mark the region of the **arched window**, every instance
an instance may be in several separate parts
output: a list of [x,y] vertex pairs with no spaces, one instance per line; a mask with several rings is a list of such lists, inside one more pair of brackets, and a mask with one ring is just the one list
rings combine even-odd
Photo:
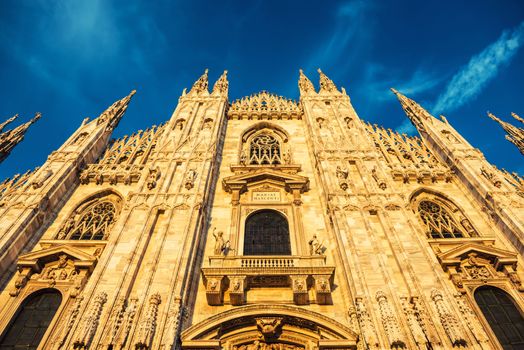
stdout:
[[506,350],[524,349],[524,317],[512,300],[510,296],[501,289],[489,286],[485,286],[477,289],[474,294],[475,299],[485,318],[488,322],[492,330],[495,334],[501,346]]
[[291,255],[290,239],[289,234],[289,228],[287,220],[278,212],[271,210],[261,210],[248,217],[245,224],[244,247],[244,255]]
[[119,198],[113,194],[104,197],[89,201],[76,209],[59,232],[57,236],[58,239],[85,240],[103,240],[108,238],[110,230],[118,215],[119,209]]
[[24,349],[31,350],[36,350],[61,303],[62,297],[58,291],[53,289],[46,290],[37,292],[31,295],[24,300],[17,313],[5,332],[0,339],[0,350],[6,350]]
[[418,212],[422,221],[426,226],[429,237],[434,238],[459,238],[467,236],[464,231],[449,212],[441,205],[433,201],[427,200],[421,200],[418,206]]
[[256,136],[252,139],[250,144],[249,159],[249,164],[259,165],[278,164],[282,164],[281,153],[281,146],[279,141],[273,136],[269,134],[263,133]]

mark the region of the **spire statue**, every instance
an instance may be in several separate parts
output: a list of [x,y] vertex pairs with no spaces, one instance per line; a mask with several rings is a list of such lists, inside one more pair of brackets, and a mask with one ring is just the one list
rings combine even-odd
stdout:
[[113,130],[118,124],[128,107],[129,103],[136,92],[136,90],[132,90],[129,95],[115,102],[101,114],[98,118],[98,124],[107,123],[107,129]]
[[412,123],[417,129],[418,131],[425,130],[424,121],[432,121],[434,118],[429,112],[413,100],[407,97],[392,87],[391,90],[397,97],[403,109],[408,117]]
[[[502,120],[494,115],[488,111],[488,117],[500,124],[504,130],[508,134],[506,134],[505,138],[512,143],[519,149],[520,153],[524,155],[524,128],[520,128]],[[524,123],[524,120],[514,113],[511,115],[517,120]]]
[[[37,112],[31,120],[13,129],[0,134],[0,163],[9,155],[12,150],[18,143],[22,141],[28,128],[34,123],[41,117],[41,113]],[[1,125],[2,128],[7,124],[15,119],[18,116],[16,115]]]
[[223,74],[220,77],[215,83],[213,87],[212,93],[216,93],[220,94],[227,95],[229,83],[228,84],[227,75],[228,71],[224,70]]
[[339,92],[336,86],[331,79],[326,76],[321,70],[322,69],[318,68],[318,72],[320,76],[319,85],[320,83],[320,92],[324,91],[329,92]]
[[301,94],[307,94],[311,92],[315,93],[315,88],[313,84],[309,79],[304,73],[302,69],[300,69],[299,72],[299,77],[298,86]]
[[205,71],[203,75],[194,83],[189,93],[191,94],[192,93],[199,94],[204,91],[208,92],[208,69],[205,69]]
[[4,127],[12,122],[16,119],[18,118],[18,114],[15,114],[14,116],[6,120],[5,122],[1,123],[0,124],[0,132],[2,132]]

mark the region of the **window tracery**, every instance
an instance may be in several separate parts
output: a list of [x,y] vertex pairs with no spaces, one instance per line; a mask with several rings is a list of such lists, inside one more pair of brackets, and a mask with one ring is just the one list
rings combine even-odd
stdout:
[[84,240],[104,240],[108,238],[112,226],[117,218],[119,209],[117,200],[116,202],[113,194],[104,198],[96,199],[76,209],[57,235],[57,239]]
[[243,135],[241,139],[241,144],[239,152],[239,164],[244,165],[276,165],[291,164],[292,159],[288,143],[288,137],[284,130],[275,125],[264,122],[250,127]]
[[276,138],[268,134],[264,133],[256,136],[251,140],[250,147],[250,156],[249,163],[255,165],[278,164],[282,164],[281,149],[280,142]]
[[434,201],[428,200],[421,200],[418,205],[418,213],[427,230],[428,236],[431,238],[460,238],[468,236],[462,225],[458,223],[452,215],[446,208]]

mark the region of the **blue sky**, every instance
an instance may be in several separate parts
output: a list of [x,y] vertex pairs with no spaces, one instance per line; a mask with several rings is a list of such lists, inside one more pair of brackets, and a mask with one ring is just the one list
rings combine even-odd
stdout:
[[42,119],[30,129],[25,139],[0,166],[0,179],[42,164],[50,152],[58,148],[87,116],[95,117],[114,101],[134,89],[138,90],[126,115],[115,132],[115,138],[169,119],[184,86],[189,88],[206,67],[210,69],[210,80],[214,81],[224,69],[229,69],[230,101],[265,89],[292,98],[298,98],[297,80],[299,67],[317,84],[316,68],[321,67],[338,85],[346,88],[361,119],[402,131],[413,132],[389,87],[395,87],[437,114],[441,113],[476,147],[480,148],[489,160],[499,166],[524,174],[524,159],[515,147],[505,140],[503,130],[485,115],[487,110],[511,122],[510,111],[524,116],[524,4],[523,0],[465,1],[275,1],[115,1],[5,0],[0,3],[0,119],[5,119],[16,113],[21,115],[20,122],[30,119],[37,110],[43,113]]

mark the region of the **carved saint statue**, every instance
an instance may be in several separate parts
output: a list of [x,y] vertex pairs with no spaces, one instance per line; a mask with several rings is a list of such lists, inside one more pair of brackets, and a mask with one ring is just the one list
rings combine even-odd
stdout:
[[316,234],[315,234],[311,240],[309,242],[309,249],[310,255],[322,255],[323,246],[319,241]]
[[229,243],[229,239],[228,241],[224,241],[223,235],[223,231],[217,231],[219,232],[215,233],[216,229],[215,227],[213,230],[213,235],[215,239],[214,252],[215,255],[222,255],[222,254],[226,255]]

